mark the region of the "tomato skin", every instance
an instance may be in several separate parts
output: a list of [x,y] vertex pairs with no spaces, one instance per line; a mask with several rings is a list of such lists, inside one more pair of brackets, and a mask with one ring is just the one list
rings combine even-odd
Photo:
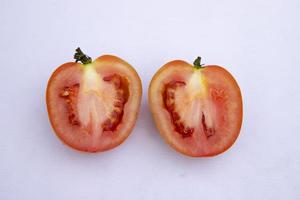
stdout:
[[[94,60],[91,65],[95,66],[95,71],[99,74],[107,76],[116,73],[121,74],[129,80],[128,87],[130,94],[124,108],[123,120],[121,121],[113,135],[104,131],[101,136],[97,136],[96,140],[89,136],[81,133],[81,131],[76,128],[67,125],[67,117],[61,115],[66,114],[64,110],[65,105],[62,104],[63,99],[58,97],[57,88],[64,88],[65,85],[72,85],[82,81],[83,72],[86,66],[73,62],[66,63],[60,66],[54,71],[49,80],[46,91],[46,101],[49,120],[54,131],[60,140],[65,144],[76,150],[83,152],[100,152],[112,149],[124,142],[131,132],[134,126],[140,109],[142,89],[141,85],[141,81],[137,73],[132,66],[123,60],[115,56],[109,55],[103,55]],[[74,136],[70,136],[73,130],[75,132]]]
[[[224,106],[216,101],[212,102],[218,107],[226,107],[228,104],[233,114],[226,114],[227,118],[231,121],[233,125],[225,125],[231,128],[227,133],[218,129],[218,135],[225,138],[223,144],[222,139],[219,139],[218,145],[208,142],[201,143],[196,141],[195,137],[188,138],[180,136],[174,129],[171,122],[170,113],[164,109],[163,102],[164,97],[158,95],[164,91],[164,86],[171,81],[177,80],[175,81],[184,82],[189,80],[189,74],[193,74],[195,70],[194,66],[184,61],[176,60],[168,63],[159,69],[153,77],[149,86],[148,93],[148,100],[153,117],[160,134],[165,141],[175,150],[185,155],[193,157],[209,157],[217,155],[227,150],[233,145],[237,138],[241,129],[243,114],[242,98],[239,86],[231,74],[222,67],[214,65],[206,66],[200,69],[202,75],[207,80],[205,84],[203,84],[209,91],[213,91],[210,86],[212,86],[214,82],[218,83],[218,81],[214,81],[215,77],[220,78],[224,77],[224,81],[220,84],[214,84],[218,86],[223,84],[226,91],[234,91],[229,93],[228,96],[231,97],[234,103],[229,103]],[[223,126],[221,120],[220,116],[217,121]],[[185,104],[180,105],[184,107]],[[224,113],[228,113],[225,110]]]

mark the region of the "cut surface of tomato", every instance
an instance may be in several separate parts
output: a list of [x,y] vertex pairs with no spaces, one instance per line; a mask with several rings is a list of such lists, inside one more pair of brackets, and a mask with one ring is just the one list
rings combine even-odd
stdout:
[[237,83],[230,73],[223,68],[215,65],[203,66],[194,66],[183,61],[178,60],[167,63],[155,74],[150,84],[148,93],[150,107],[157,127],[165,140],[176,150],[186,155],[197,157],[213,156],[223,152],[231,146],[235,141],[239,134],[242,122],[242,99],[240,90]]
[[85,62],[86,57],[83,58],[83,64],[72,62],[61,65],[52,75],[49,80],[47,88],[46,97],[47,107],[50,121],[54,130],[58,136],[63,142],[76,149],[81,151],[92,152],[104,151],[116,147],[126,139],[132,130],[136,120],[140,105],[142,88],[140,79],[136,72],[128,63],[117,57],[109,55],[104,55],[93,61],[89,61]]

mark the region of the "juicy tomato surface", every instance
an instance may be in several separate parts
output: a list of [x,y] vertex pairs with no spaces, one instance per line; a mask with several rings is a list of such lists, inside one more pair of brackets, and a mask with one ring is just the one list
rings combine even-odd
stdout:
[[234,143],[238,136],[241,128],[243,111],[242,98],[239,86],[231,74],[226,70],[220,66],[212,65],[204,66],[200,64],[201,57],[198,57],[193,65],[181,60],[172,61],[164,65],[154,76],[151,81],[148,92],[149,103],[154,119],[156,125],[160,133],[167,143],[176,150],[186,155],[196,157],[202,157],[213,156],[221,153],[228,149]]
[[140,79],[133,67],[123,60],[115,56],[110,55],[106,55],[99,57],[93,61],[88,57],[82,53],[78,47],[75,59],[84,63],[72,62],[66,63],[57,68],[49,79],[46,94],[46,100],[48,113],[51,124],[56,134],[64,143],[77,150],[88,152],[97,152],[111,149],[122,143],[129,135],[133,128],[137,118],[141,100],[142,88]]

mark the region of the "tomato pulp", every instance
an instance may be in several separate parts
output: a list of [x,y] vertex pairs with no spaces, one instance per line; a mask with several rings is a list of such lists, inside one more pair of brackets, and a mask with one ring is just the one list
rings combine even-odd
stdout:
[[212,65],[204,66],[200,64],[201,57],[198,57],[193,65],[181,60],[175,60],[164,65],[154,76],[151,81],[148,92],[149,103],[157,128],[165,140],[169,144],[176,150],[188,156],[199,157],[213,156],[221,153],[228,149],[235,141],[239,134],[242,122],[243,109],[242,102],[242,98],[239,86],[231,74],[226,70],[220,66]]
[[[123,60],[115,56],[110,55],[106,55],[99,57],[93,61],[78,48],[74,57],[77,61],[66,63],[57,68],[49,79],[46,94],[46,100],[49,117],[52,127],[59,138],[65,143],[71,147],[78,150],[88,152],[94,152],[103,151],[114,148],[120,144],[128,137],[134,126],[139,110],[141,100],[142,88],[140,79],[133,67]],[[83,64],[76,62],[80,60]]]

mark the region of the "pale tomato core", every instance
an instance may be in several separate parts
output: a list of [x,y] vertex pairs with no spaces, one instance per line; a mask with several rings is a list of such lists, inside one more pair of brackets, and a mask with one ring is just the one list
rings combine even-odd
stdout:
[[65,103],[68,110],[68,116],[70,124],[74,126],[79,126],[83,131],[96,137],[100,135],[105,131],[114,131],[122,119],[124,106],[128,98],[128,84],[124,78],[117,74],[113,74],[109,76],[103,77],[97,73],[92,64],[84,67],[82,77],[79,83],[64,88],[61,93],[60,96],[65,99]]
[[[194,134],[200,134],[204,133],[207,139],[215,134],[217,126],[216,122],[218,105],[216,105],[211,101],[210,96],[209,88],[207,87],[207,83],[204,76],[202,75],[200,70],[195,70],[190,76],[186,82],[178,81],[174,81],[167,83],[165,87],[164,100],[166,108],[170,113],[175,129],[175,131],[182,135],[183,138],[190,137]],[[211,91],[215,91],[212,88]]]

